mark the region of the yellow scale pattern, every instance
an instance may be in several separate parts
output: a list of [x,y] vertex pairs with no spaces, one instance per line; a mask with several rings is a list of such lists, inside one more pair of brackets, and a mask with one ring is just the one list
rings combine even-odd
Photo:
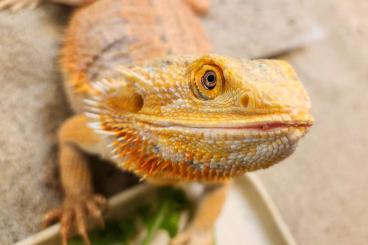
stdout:
[[[251,61],[231,59],[220,56],[212,55],[211,56],[170,58],[130,67],[121,68],[121,78],[102,81],[93,85],[98,93],[92,98],[95,102],[89,112],[97,121],[99,131],[108,134],[116,160],[122,168],[132,171],[143,177],[179,181],[221,182],[245,172],[268,167],[287,157],[295,150],[298,140],[304,136],[314,121],[309,112],[310,108],[309,97],[290,66],[286,62],[265,60]],[[206,89],[202,89],[200,94],[192,90],[202,84],[199,80],[212,66],[221,77],[216,81],[222,83],[220,89],[211,93],[211,97],[206,96]]]

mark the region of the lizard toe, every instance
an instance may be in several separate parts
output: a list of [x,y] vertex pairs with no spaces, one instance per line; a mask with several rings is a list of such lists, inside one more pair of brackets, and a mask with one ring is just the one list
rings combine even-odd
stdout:
[[62,216],[61,215],[60,228],[60,234],[62,242],[62,245],[67,245],[68,243],[68,239],[72,231],[72,226],[74,219],[74,214],[71,209],[66,209],[68,210],[64,210]]
[[76,205],[74,208],[74,213],[75,213],[77,229],[78,233],[82,238],[84,242],[86,245],[90,245],[91,244],[87,233],[87,229],[86,220],[87,213],[86,206],[82,204]]
[[91,245],[88,235],[89,224],[96,223],[102,227],[104,227],[104,222],[103,213],[106,209],[107,205],[106,199],[100,195],[94,194],[96,195],[90,195],[86,197],[67,197],[64,201],[61,207],[51,210],[44,216],[43,223],[44,228],[55,222],[60,221],[60,232],[61,240],[63,245],[67,245],[68,239],[70,235],[76,232],[81,236],[83,240],[86,245]]
[[[105,223],[103,218],[102,209],[101,211],[101,206],[96,203],[96,201],[92,200],[88,202],[86,202],[86,207],[88,212],[96,221],[98,225],[102,228],[106,227],[105,226]],[[103,208],[104,211],[106,205],[104,205]]]
[[49,226],[55,222],[61,219],[61,217],[63,212],[61,207],[59,207],[52,210],[51,210],[44,215],[42,222],[42,228],[45,228]]

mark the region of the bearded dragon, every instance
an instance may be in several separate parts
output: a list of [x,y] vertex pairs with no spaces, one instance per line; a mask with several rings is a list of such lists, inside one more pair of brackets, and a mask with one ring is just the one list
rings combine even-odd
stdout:
[[[307,93],[292,67],[287,62],[278,60],[249,60],[232,58],[211,54],[210,43],[196,15],[207,13],[208,1],[178,0],[100,0],[95,2],[88,0],[53,0],[78,7],[73,14],[66,32],[60,61],[65,80],[65,89],[72,107],[76,114],[62,125],[58,132],[59,152],[58,160],[65,197],[60,207],[47,213],[44,220],[45,225],[57,220],[61,222],[61,236],[63,244],[67,244],[67,239],[75,225],[86,244],[90,244],[87,232],[87,217],[103,223],[102,212],[106,205],[105,198],[94,193],[85,152],[96,153],[116,164],[124,170],[133,172],[152,184],[179,185],[195,182],[203,183],[207,188],[190,225],[187,230],[173,239],[172,244],[212,244],[211,230],[224,201],[229,180],[246,172],[268,167],[284,159],[294,151],[298,142],[307,132],[314,121],[310,113],[310,100]],[[0,0],[0,8],[16,10],[24,7],[37,5],[39,0]]]

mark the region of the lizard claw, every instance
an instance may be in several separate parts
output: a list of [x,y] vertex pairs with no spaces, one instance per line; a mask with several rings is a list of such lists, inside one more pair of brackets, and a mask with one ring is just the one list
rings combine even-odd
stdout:
[[87,224],[89,218],[93,218],[101,227],[104,227],[104,221],[103,217],[102,212],[106,209],[107,203],[105,198],[99,195],[92,195],[87,197],[81,198],[82,197],[74,198],[66,198],[62,206],[58,208],[52,210],[47,213],[44,217],[43,221],[43,225],[45,228],[56,221],[60,221],[61,228],[60,229],[61,240],[63,245],[67,245],[68,239],[74,228],[76,228],[78,233],[82,238],[87,245],[91,244],[88,236],[87,229],[88,225]]
[[213,245],[214,243],[213,234],[212,230],[201,230],[193,228],[190,228],[185,231],[179,234],[172,240],[171,239],[170,245]]
[[33,9],[39,5],[42,1],[43,0],[0,0],[0,10],[8,9],[9,10],[12,12],[16,12],[22,9],[28,8],[29,9]]

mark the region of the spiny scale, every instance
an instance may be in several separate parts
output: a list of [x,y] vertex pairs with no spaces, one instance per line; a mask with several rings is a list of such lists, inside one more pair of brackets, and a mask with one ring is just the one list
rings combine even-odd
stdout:
[[[196,168],[189,162],[184,161],[176,162],[163,159],[159,156],[149,152],[147,148],[149,144],[145,141],[140,139],[140,137],[130,129],[104,127],[105,123],[102,122],[103,131],[109,131],[114,138],[111,144],[113,148],[112,153],[117,155],[119,159],[123,159],[119,166],[125,169],[133,172],[141,176],[147,176],[161,178],[174,179],[184,181],[196,181],[213,182],[222,181],[234,176],[240,175],[246,171],[249,171],[260,168],[257,164],[250,166],[232,166],[227,169],[214,169],[205,163],[203,163],[203,168]],[[269,165],[263,165],[264,169]]]
[[[127,159],[119,165],[128,170],[132,171],[141,176],[160,177],[160,178],[164,177],[170,179],[190,180],[199,181],[205,181],[209,182],[225,180],[235,175],[238,175],[244,172],[245,167],[234,167],[228,170],[222,170],[221,172],[215,169],[211,169],[209,166],[205,166],[201,169],[193,168],[188,162],[182,162],[174,163],[168,160],[161,159],[153,154],[144,154],[145,150],[142,146],[143,142],[131,135],[125,142],[119,142],[119,145],[116,140],[113,144],[116,148],[116,153],[122,158]],[[134,147],[130,145],[133,141],[135,142]],[[122,133],[123,131],[118,132]]]
[[119,163],[118,165],[126,170],[131,171],[141,176],[146,176],[173,179],[179,179],[183,181],[190,181],[188,180],[210,182],[223,181],[235,175],[238,175],[244,172],[245,167],[234,166],[227,170],[222,170],[221,172],[206,165],[202,169],[194,168],[190,163],[182,161],[175,163],[171,161],[162,159],[158,156],[151,153],[147,153],[147,142],[141,140],[131,129],[127,129],[107,127],[105,122],[101,121],[99,124],[95,122],[90,124],[96,130],[103,132],[107,132],[112,137],[113,142],[108,146],[112,147],[112,153]]

